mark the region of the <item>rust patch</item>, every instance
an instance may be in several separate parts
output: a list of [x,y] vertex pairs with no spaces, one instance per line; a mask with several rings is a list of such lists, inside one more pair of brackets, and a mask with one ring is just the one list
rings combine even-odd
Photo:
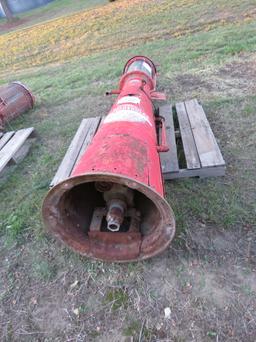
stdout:
[[33,96],[26,86],[19,82],[14,82],[6,86],[0,87],[0,126],[3,127],[6,122],[8,122],[17,117],[21,114],[33,108],[35,100]]
[[[173,212],[169,205],[160,195],[147,185],[128,177],[111,174],[103,174],[92,173],[70,178],[51,189],[46,198],[43,205],[43,216],[44,222],[49,231],[51,232],[73,250],[83,255],[97,259],[109,261],[126,262],[142,260],[149,258],[160,253],[167,248],[174,236],[175,230],[175,221]],[[132,222],[128,231],[120,232],[108,232],[100,230],[100,223],[102,218],[98,217],[98,222],[92,221],[94,210],[98,207],[97,203],[104,207],[104,199],[101,203],[102,194],[97,192],[95,188],[95,182],[110,182],[114,184],[121,184],[130,187],[135,193],[136,215],[132,213],[129,214],[136,216],[138,210],[141,214],[141,220],[139,224],[136,220]],[[100,210],[99,216],[106,215],[106,208]]]

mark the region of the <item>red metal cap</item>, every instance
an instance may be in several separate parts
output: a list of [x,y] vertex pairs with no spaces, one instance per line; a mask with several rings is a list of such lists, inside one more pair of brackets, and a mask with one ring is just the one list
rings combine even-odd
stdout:
[[31,100],[31,108],[33,108],[35,104],[35,98],[34,96],[27,86],[26,86],[22,83],[18,81],[15,81],[10,84],[16,84],[22,87],[29,96]]

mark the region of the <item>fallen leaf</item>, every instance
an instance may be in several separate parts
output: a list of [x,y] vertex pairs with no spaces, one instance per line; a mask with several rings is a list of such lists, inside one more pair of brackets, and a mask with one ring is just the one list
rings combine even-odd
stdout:
[[79,316],[79,309],[77,308],[73,310],[73,313],[77,316]]
[[75,288],[78,284],[79,283],[77,279],[75,282],[70,285],[71,290],[72,289]]
[[164,310],[165,319],[169,319],[171,316],[171,309],[168,307],[167,306]]

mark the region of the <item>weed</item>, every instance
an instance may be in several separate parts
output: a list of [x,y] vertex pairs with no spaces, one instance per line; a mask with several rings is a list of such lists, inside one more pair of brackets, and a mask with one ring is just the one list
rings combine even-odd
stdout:
[[207,334],[207,336],[215,339],[217,335],[218,334],[214,331],[208,331]]
[[32,266],[34,276],[40,280],[47,282],[54,278],[54,277],[56,274],[56,267],[48,262],[48,261],[41,259],[37,259],[39,260],[35,260]]
[[88,312],[89,311],[89,307],[87,305],[83,304],[81,305],[80,305],[79,309],[79,313],[82,314],[84,314]]
[[105,305],[110,304],[111,304],[111,308],[114,312],[115,311],[119,309],[122,308],[126,309],[128,306],[129,296],[126,289],[118,288],[116,289],[112,289],[107,292],[104,298],[103,304],[104,303]]
[[93,331],[90,331],[89,335],[94,339],[101,335],[101,333],[100,332],[96,330],[91,330]]
[[141,323],[140,322],[136,320],[137,321],[133,321],[125,328],[124,328],[123,332],[124,336],[137,336],[139,334],[141,326]]
[[[137,337],[138,339],[141,333],[141,339],[143,336],[143,341],[145,338],[145,341],[151,341],[153,336],[155,337],[155,333],[154,329],[152,329],[146,326],[145,323],[146,322],[141,322],[140,320],[138,321],[132,321],[127,327],[123,329],[123,335],[126,336],[132,336],[136,339]],[[143,330],[142,328],[143,325]]]
[[19,215],[19,213],[13,213],[8,216],[6,221],[4,223],[4,228],[8,237],[12,239],[12,240],[18,237],[19,234],[21,233],[25,226],[25,221],[23,216]]

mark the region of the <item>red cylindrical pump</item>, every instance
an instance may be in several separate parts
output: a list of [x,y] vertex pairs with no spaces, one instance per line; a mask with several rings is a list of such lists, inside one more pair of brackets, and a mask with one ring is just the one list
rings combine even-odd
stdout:
[[15,118],[28,110],[33,108],[35,100],[33,96],[26,86],[19,82],[12,82],[10,85],[4,86],[0,88],[0,127],[4,127],[5,123]]
[[[80,159],[73,170],[71,177],[57,185],[48,193],[43,206],[43,217],[47,228],[70,247],[81,254],[98,259],[122,262],[146,259],[161,252],[170,244],[175,232],[175,222],[172,210],[164,198],[164,188],[159,153],[168,150],[165,143],[164,119],[155,116],[152,99],[163,99],[164,95],[156,92],[156,68],[151,60],[142,56],[136,56],[127,62],[118,89],[109,93],[118,95],[109,113],[105,118],[89,146]],[[158,139],[156,127],[159,123],[162,127],[162,138]]]

